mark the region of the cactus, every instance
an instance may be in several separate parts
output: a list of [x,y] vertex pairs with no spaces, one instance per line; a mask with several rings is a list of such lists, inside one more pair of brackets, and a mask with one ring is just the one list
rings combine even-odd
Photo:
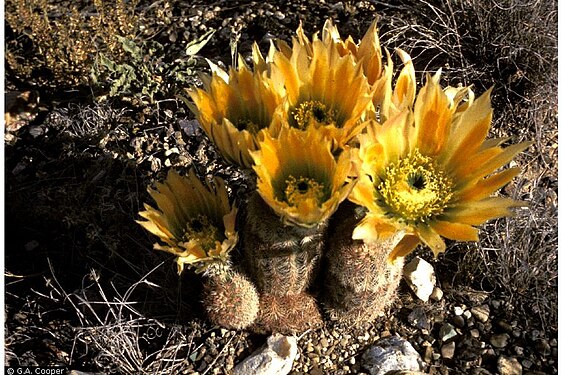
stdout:
[[259,306],[259,298],[255,288],[251,281],[246,276],[236,271],[230,270],[221,274],[208,275],[204,281],[203,305],[209,319],[213,323],[229,329],[244,329],[251,325],[255,320],[258,314]]
[[324,276],[322,302],[330,319],[356,324],[372,320],[382,315],[395,298],[397,288],[401,279],[403,263],[403,258],[398,258],[392,263],[387,259],[398,239],[397,235],[389,240],[369,243],[352,239],[352,232],[361,218],[353,204],[349,203],[342,205],[333,218],[329,230],[331,234],[327,240],[328,246],[326,254],[326,272]]
[[313,228],[283,225],[280,219],[256,192],[248,199],[247,212],[241,232],[243,236],[242,241],[244,265],[253,280],[260,295],[260,311],[256,326],[258,331],[297,332],[320,324],[321,317],[314,299],[307,290],[311,282],[317,275],[327,224],[323,223]]

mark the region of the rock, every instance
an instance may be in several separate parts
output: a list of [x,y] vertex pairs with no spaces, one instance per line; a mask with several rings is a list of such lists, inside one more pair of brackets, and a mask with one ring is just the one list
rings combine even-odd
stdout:
[[442,345],[441,350],[442,357],[446,359],[452,359],[454,355],[455,351],[455,342],[453,341]]
[[454,312],[455,316],[460,316],[462,315],[464,311],[462,307],[458,306],[455,306],[454,308]]
[[517,359],[509,357],[500,356],[497,362],[497,368],[499,375],[522,375],[522,366]]
[[500,334],[491,335],[490,342],[494,347],[499,348],[504,348],[508,344],[509,336],[508,334],[504,333]]
[[419,257],[416,257],[405,266],[403,271],[405,280],[417,297],[425,302],[427,302],[434,289],[436,281],[434,270],[431,264]]
[[543,356],[548,356],[551,352],[551,348],[548,341],[545,339],[540,339],[535,342],[535,347],[539,354]]
[[489,319],[490,312],[490,308],[489,305],[483,305],[475,307],[474,307],[470,309],[470,311],[475,318],[476,319],[484,323],[485,322]]
[[440,287],[435,287],[433,290],[432,294],[430,296],[431,299],[435,301],[440,301],[443,297],[443,292]]
[[362,355],[362,367],[371,375],[382,375],[386,374],[390,371],[404,370],[411,371],[420,371],[423,365],[422,360],[419,354],[408,341],[396,336],[391,336],[379,340]]
[[236,366],[233,370],[233,375],[251,375],[255,374],[270,375],[277,374],[284,375],[289,373],[292,368],[294,360],[297,354],[297,339],[293,337],[284,336],[280,334],[276,334],[269,337],[265,346],[256,351]]
[[418,307],[417,307],[409,314],[407,318],[410,324],[420,329],[430,329],[430,324],[428,320],[427,316],[425,312],[422,308]]
[[465,320],[462,315],[457,315],[452,318],[452,320],[453,324],[457,327],[460,328],[464,327],[465,324]]
[[448,323],[444,323],[440,329],[439,334],[440,339],[444,342],[449,340],[457,335],[457,333],[452,325]]

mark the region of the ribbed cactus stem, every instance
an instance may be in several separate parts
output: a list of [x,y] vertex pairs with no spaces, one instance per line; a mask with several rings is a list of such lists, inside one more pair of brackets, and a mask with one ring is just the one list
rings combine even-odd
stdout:
[[295,225],[286,225],[262,199],[258,193],[254,193],[249,199],[246,208],[246,216],[243,221],[243,226],[240,231],[242,235],[243,265],[255,284],[260,295],[260,313],[257,323],[258,331],[275,331],[287,333],[294,333],[320,324],[321,318],[314,298],[307,291],[311,282],[318,274],[320,260],[324,245],[324,238],[327,227],[326,223],[322,223],[312,228],[306,228]]
[[215,272],[207,273],[204,281],[203,306],[210,321],[215,324],[230,329],[244,329],[251,325],[256,319],[258,315],[259,305],[259,296],[252,282],[243,274],[232,269],[226,270],[224,267],[221,272]]
[[400,234],[387,240],[369,243],[352,239],[352,233],[360,219],[356,213],[352,204],[343,205],[334,216],[330,227],[326,257],[326,271],[324,275],[322,302],[329,317],[333,320],[343,321],[354,324],[370,321],[382,315],[387,307],[391,305],[396,296],[396,291],[402,275],[403,259],[399,258],[392,263],[388,260],[388,256],[400,239]]
[[324,244],[324,238],[327,226],[324,222],[313,228],[306,228],[294,225],[284,225],[281,220],[262,199],[258,194],[253,194],[248,201],[247,213],[241,233],[245,268],[252,278],[259,292],[279,296],[302,293],[308,288],[310,281],[316,277]]

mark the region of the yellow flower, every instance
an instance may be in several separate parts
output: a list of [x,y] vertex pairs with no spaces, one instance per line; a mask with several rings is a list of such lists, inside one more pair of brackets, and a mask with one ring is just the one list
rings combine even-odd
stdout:
[[291,51],[286,43],[278,43],[278,50],[272,55],[271,78],[277,87],[283,86],[286,96],[286,111],[287,121],[292,127],[305,130],[310,127],[319,128],[326,137],[334,141],[336,147],[342,147],[352,138],[363,129],[363,119],[371,103],[371,90],[366,78],[361,70],[361,66],[356,64],[350,55],[341,56],[338,52],[334,43],[325,43],[315,37],[310,43],[300,27],[298,31],[298,38],[294,38]]
[[[435,255],[446,250],[442,237],[454,240],[478,241],[478,226],[491,219],[511,215],[510,208],[525,205],[521,202],[491,195],[506,184],[519,173],[519,168],[511,168],[495,173],[497,169],[508,163],[514,156],[528,147],[529,143],[522,143],[502,148],[503,139],[485,140],[491,124],[490,90],[474,101],[469,89],[442,90],[439,85],[439,74],[429,78],[417,97],[413,113],[406,109],[382,125],[374,124],[368,126],[366,134],[359,136],[360,143],[359,158],[363,161],[360,179],[350,196],[350,200],[367,208],[367,215],[354,231],[353,238],[368,241],[375,241],[388,238],[397,231],[404,231],[405,235],[390,256],[391,260],[406,255],[421,241],[432,249]],[[469,100],[463,104],[461,99],[469,95]]]
[[182,271],[185,264],[193,265],[197,272],[201,272],[212,266],[227,267],[229,253],[238,242],[238,235],[235,229],[235,223],[237,208],[229,204],[227,191],[224,183],[220,178],[215,178],[214,183],[215,189],[210,185],[201,183],[192,170],[186,177],[180,176],[176,171],[170,170],[164,183],[157,183],[155,190],[149,188],[150,195],[157,202],[158,210],[146,204],[145,210],[138,214],[147,221],[136,221],[147,230],[158,237],[162,243],[155,243],[153,248],[168,252],[177,256],[178,271]]
[[351,158],[349,150],[343,150],[336,161],[331,151],[330,146],[321,133],[313,129],[304,132],[294,128],[283,128],[277,139],[266,133],[264,140],[260,142],[260,150],[251,153],[255,163],[254,169],[258,177],[257,188],[258,192],[264,200],[282,219],[285,224],[307,227],[313,227],[327,219],[348,195],[355,182],[348,179],[352,168]]
[[204,77],[204,89],[196,89],[188,92],[194,104],[188,104],[190,108],[195,114],[203,129],[215,144],[223,156],[229,161],[245,168],[250,168],[252,163],[249,152],[257,149],[257,143],[262,137],[262,133],[267,130],[276,133],[279,123],[273,120],[276,109],[281,103],[283,94],[276,91],[264,71],[267,67],[266,63],[255,46],[253,53],[255,63],[260,66],[254,73],[240,60],[238,70],[231,68],[229,74],[212,64],[212,77]]
[[378,122],[383,122],[396,114],[404,108],[413,106],[416,92],[416,81],[414,68],[410,56],[399,48],[397,52],[404,65],[394,85],[392,87],[393,63],[387,51],[387,64],[383,65],[381,48],[377,28],[377,20],[373,21],[371,25],[357,45],[350,36],[343,42],[336,27],[332,24],[331,20],[327,20],[323,28],[322,39],[325,44],[334,43],[341,56],[350,55],[355,63],[361,65],[368,82],[372,89],[372,98]]

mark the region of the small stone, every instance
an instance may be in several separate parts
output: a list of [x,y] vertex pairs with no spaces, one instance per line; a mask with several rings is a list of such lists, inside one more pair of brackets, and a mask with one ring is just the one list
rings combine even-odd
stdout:
[[535,347],[539,354],[543,356],[548,356],[551,352],[551,348],[548,341],[545,339],[540,339],[535,342]]
[[435,301],[440,301],[443,297],[443,292],[440,287],[435,287],[433,290],[431,296],[430,294],[430,299],[434,300]]
[[351,357],[349,361],[350,365],[355,365],[356,363],[356,359],[355,357]]
[[371,375],[383,375],[390,371],[397,370],[421,371],[423,363],[419,353],[415,350],[409,342],[397,336],[391,336],[391,337],[380,339],[362,355],[362,367]]
[[427,302],[434,289],[436,281],[434,270],[431,264],[419,257],[416,257],[404,267],[404,279],[419,299],[425,302]]
[[443,342],[447,341],[452,338],[458,335],[457,334],[457,333],[452,325],[448,323],[444,323],[440,329],[439,334],[440,337]]
[[475,318],[481,322],[486,322],[489,318],[490,313],[490,309],[489,305],[482,305],[480,306],[474,307],[470,309],[470,311]]
[[471,329],[470,331],[470,335],[474,338],[478,338],[480,335],[480,333],[478,329]]
[[273,373],[283,375],[288,374],[291,370],[298,351],[297,346],[297,339],[294,337],[277,334],[268,337],[266,345],[256,351],[236,366],[233,370],[233,375],[258,374],[271,374]]
[[458,316],[462,315],[464,311],[463,308],[459,307],[460,306],[455,306],[454,309],[454,313],[457,317]]
[[514,346],[513,349],[515,354],[519,356],[522,356],[524,353],[524,348],[519,346]]
[[427,316],[425,312],[422,308],[418,307],[417,307],[408,315],[407,319],[411,325],[412,325],[420,329],[430,329],[430,324],[428,320]]
[[324,348],[328,347],[329,343],[327,339],[325,338],[321,338],[320,343],[323,348]]
[[468,320],[469,319],[472,317],[472,314],[470,310],[465,310],[462,315],[464,318]]
[[465,323],[465,321],[462,315],[457,315],[452,318],[452,319],[453,324],[457,327],[460,328],[464,327]]
[[492,345],[497,348],[503,348],[507,346],[509,338],[509,335],[505,333],[501,333],[503,334],[496,334],[491,336],[490,341],[491,345]]
[[533,362],[527,359],[523,359],[525,360],[522,360],[522,366],[527,369],[531,368],[533,366]]
[[496,310],[500,308],[501,302],[498,300],[490,300],[492,301],[490,303],[492,307]]
[[443,358],[448,359],[452,359],[454,355],[455,351],[455,342],[453,341],[442,345],[441,350],[441,354]]
[[507,322],[504,320],[502,320],[497,323],[497,324],[504,332],[511,333],[513,330],[512,326]]
[[509,357],[500,356],[497,362],[497,368],[499,375],[522,375],[522,366],[517,359]]

